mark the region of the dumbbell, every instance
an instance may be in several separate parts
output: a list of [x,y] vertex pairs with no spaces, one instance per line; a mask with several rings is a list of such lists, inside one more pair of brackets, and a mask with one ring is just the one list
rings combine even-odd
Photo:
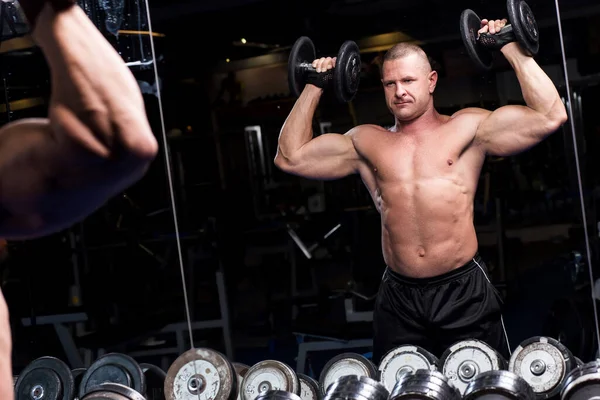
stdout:
[[348,375],[341,375],[328,386],[322,400],[388,400],[389,396],[389,391],[379,382],[366,376]]
[[466,339],[455,343],[445,350],[440,359],[440,370],[460,393],[464,394],[466,389],[469,384],[475,377],[483,372],[506,369],[507,361],[503,358],[501,354],[485,342],[477,339]]
[[[538,55],[539,47],[539,32],[536,20],[528,4],[523,0],[507,0],[508,24],[502,28],[502,32],[507,34],[514,35],[514,39],[518,42],[522,49],[532,56]],[[493,53],[482,44],[493,35],[486,33],[479,35],[478,32],[481,28],[481,19],[472,9],[466,9],[461,13],[460,22],[461,37],[469,55],[479,68],[486,70],[490,70],[493,64]]]
[[41,357],[30,363],[19,375],[14,385],[15,400],[42,399],[72,400],[75,395],[74,379],[71,371],[65,362],[59,359],[52,357]]
[[512,372],[504,370],[490,370],[478,374],[474,379],[470,381],[463,395],[463,400],[500,399],[529,400],[535,400],[536,396],[531,386],[521,377]]
[[343,103],[351,101],[357,92],[360,80],[361,64],[360,52],[357,44],[352,41],[347,41],[343,43],[339,50],[336,61],[335,67],[323,73],[318,73],[311,63],[317,58],[314,44],[310,38],[303,36],[296,41],[291,50],[288,62],[288,80],[290,91],[294,96],[298,97],[304,88],[308,79],[313,78],[325,81],[328,86],[333,85],[336,98]]
[[566,377],[577,367],[577,363],[570,350],[557,340],[553,338],[541,336],[536,336],[525,340],[519,344],[512,354],[509,363],[508,370],[523,378],[530,385],[538,399],[553,399],[560,395],[560,393],[565,384]]
[[420,369],[415,371],[405,373],[400,375],[392,391],[389,396],[388,400],[410,400],[419,399],[452,400],[461,400],[461,393],[443,373],[439,371]]
[[[339,354],[328,361],[322,369],[319,378],[320,391],[322,395],[326,395],[329,387],[343,377],[352,376],[359,378],[365,377],[374,381],[377,377],[377,368],[371,361],[364,356],[360,354],[349,352]],[[385,386],[381,385],[386,391]]]
[[142,394],[146,393],[146,381],[144,373],[141,367],[134,359],[127,355],[116,353],[108,353],[97,359],[85,372],[81,378],[78,390],[79,398],[83,398],[93,390],[105,383],[120,385],[132,389],[137,393]]
[[234,400],[238,398],[238,376],[234,367],[224,354],[209,348],[194,348],[183,353],[170,366],[167,372],[164,384],[164,393],[166,400],[193,399]]

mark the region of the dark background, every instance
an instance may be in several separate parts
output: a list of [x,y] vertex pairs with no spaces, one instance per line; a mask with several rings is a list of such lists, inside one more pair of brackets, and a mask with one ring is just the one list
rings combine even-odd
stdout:
[[[346,322],[343,299],[352,299],[357,310],[372,311],[371,298],[376,292],[384,266],[380,246],[380,219],[357,175],[332,182],[314,182],[280,173],[272,164],[279,130],[294,102],[284,77],[288,51],[299,36],[307,35],[315,42],[319,55],[335,55],[343,40],[353,40],[366,45],[373,36],[396,32],[419,42],[433,59],[440,75],[438,110],[448,114],[470,105],[494,109],[507,103],[523,103],[522,98],[502,86],[515,86],[514,74],[499,54],[493,70],[482,74],[467,57],[459,34],[459,15],[467,7],[488,18],[505,18],[507,5],[501,1],[384,0],[288,1],[244,0],[196,1],[153,0],[149,3],[158,61],[162,103],[155,94],[145,93],[148,115],[162,150],[145,178],[70,230],[40,239],[8,243],[2,267],[2,289],[10,308],[13,331],[15,374],[36,358],[47,355],[68,359],[53,327],[42,323],[43,316],[85,313],[87,322],[66,325],[81,354],[92,354],[92,360],[104,350],[135,354],[137,359],[168,367],[179,353],[159,350],[175,347],[175,335],[161,332],[167,325],[186,321],[181,273],[183,268],[193,321],[221,319],[220,304],[226,307],[233,348],[230,358],[250,365],[264,359],[277,359],[296,367],[298,332],[343,340],[371,338],[371,322]],[[558,337],[583,361],[592,360],[596,351],[591,307],[588,264],[597,264],[598,135],[599,131],[600,7],[593,0],[559,1],[575,123],[592,260],[588,261],[572,132],[570,122],[533,150],[510,158],[486,160],[475,202],[475,220],[483,254],[492,272],[494,282],[505,298],[507,327],[513,348],[529,337],[545,334]],[[321,123],[331,122],[331,131],[342,133],[357,123],[393,124],[384,104],[376,62],[390,42],[364,52],[360,90],[350,107],[326,94],[315,117],[315,133]],[[4,92],[3,123],[30,116],[45,116],[45,105],[6,111],[6,102],[35,98],[47,99],[50,92],[44,58],[35,48],[0,54]],[[529,1],[541,30],[541,47],[536,59],[549,73],[566,101],[563,58],[554,1]],[[126,61],[151,60],[148,34],[120,34],[118,38],[106,31],[96,0],[81,3]],[[122,28],[148,32],[144,2],[125,0]],[[194,330],[194,344],[227,352],[222,328]],[[341,351],[311,353],[306,372],[317,376],[324,362]],[[260,153],[245,127],[261,126],[264,169],[256,158]],[[292,240],[287,229],[292,227],[306,245],[317,244],[309,260]],[[181,244],[178,250],[165,153],[169,155],[173,193]],[[131,66],[137,79],[154,85],[155,68]],[[226,306],[217,290],[215,271],[224,273]],[[322,236],[340,223],[340,228],[325,241]],[[562,298],[581,299],[574,307]],[[298,290],[292,290],[292,264]],[[347,350],[368,354],[369,348]],[[223,81],[229,72],[235,80]]]

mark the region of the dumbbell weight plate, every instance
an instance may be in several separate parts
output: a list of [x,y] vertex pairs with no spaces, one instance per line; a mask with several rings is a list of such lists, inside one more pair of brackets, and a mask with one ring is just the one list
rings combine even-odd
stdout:
[[358,45],[352,41],[346,41],[341,46],[336,59],[336,64],[334,70],[333,81],[335,94],[338,101],[345,103],[351,101],[354,97],[359,87],[362,64]]
[[362,355],[354,353],[342,353],[328,361],[322,370],[319,379],[321,394],[324,395],[328,389],[328,387],[340,377],[352,375],[361,376],[365,376],[372,379],[376,379],[376,369],[372,362]]
[[255,400],[301,400],[297,394],[285,391],[277,390],[272,390],[258,396]]
[[420,369],[431,370],[438,370],[439,360],[435,356],[426,350],[418,346],[408,345],[404,345],[391,350],[382,358],[378,368],[379,381],[385,386],[388,391],[392,391],[399,377],[403,374],[409,372],[413,372]]
[[178,357],[169,368],[165,382],[165,394],[166,400],[196,400],[200,398],[206,400],[233,400],[237,398],[238,390],[237,375],[233,366],[225,356],[219,352],[208,348],[195,348],[187,351]]
[[86,368],[77,368],[72,370],[72,374],[74,379],[74,393],[78,394],[81,383],[83,376],[87,370]]
[[75,394],[74,389],[74,381],[72,373],[67,364],[59,359],[52,357],[42,357],[35,360],[25,367],[18,377],[14,387],[15,393],[15,400],[30,400],[36,398],[46,400],[72,400]]
[[441,368],[442,372],[462,394],[466,389],[470,381],[479,374],[486,371],[505,369],[507,363],[497,351],[483,341],[473,339],[458,342],[449,347],[444,353],[440,360]]
[[439,371],[418,370],[416,371],[407,373],[401,376],[395,386],[389,397],[389,400],[395,400],[404,399],[409,400],[420,399],[443,400],[461,400],[461,395],[458,389],[450,382],[448,378]]
[[495,371],[485,371],[476,376],[468,385],[463,396],[463,400],[475,400],[489,397],[499,400],[503,399],[512,400],[535,400],[535,394],[529,384],[523,379],[517,375],[509,371],[493,370]]
[[600,360],[596,360],[578,367],[571,371],[565,380],[561,393],[561,400],[595,400],[600,399]]
[[300,382],[294,370],[284,363],[274,360],[265,360],[254,365],[247,371],[242,384],[242,391],[241,400],[254,400],[260,395],[272,390],[287,391],[298,395],[300,392]]
[[311,39],[305,36],[302,36],[296,41],[291,50],[288,61],[288,81],[290,92],[294,97],[299,97],[305,85],[305,70],[302,66],[307,64],[311,64],[316,58],[316,52],[314,44]]
[[321,395],[318,382],[314,379],[302,373],[298,373],[297,375],[300,382],[300,398],[303,400],[321,400]]
[[345,375],[338,378],[328,386],[327,390],[324,396],[324,400],[382,400],[388,400],[389,395],[389,391],[379,382],[366,376],[349,375]]
[[238,390],[237,399],[239,400],[241,399],[242,387],[243,378],[250,367],[247,365],[240,363],[234,362],[232,364],[236,372],[237,376],[238,386]]
[[152,364],[142,363],[140,366],[144,374],[146,383],[146,389],[145,396],[147,400],[164,400],[164,385],[166,378],[166,372],[157,366]]
[[485,71],[490,70],[493,64],[493,53],[480,45],[477,40],[478,36],[478,32],[481,27],[481,19],[472,9],[466,9],[461,13],[460,22],[460,28],[462,40],[469,56],[479,68]]
[[507,0],[508,18],[515,34],[515,36],[520,45],[533,56],[537,55],[539,48],[539,31],[537,23],[532,11],[528,4],[523,0]]
[[96,387],[104,383],[117,383],[133,389],[139,393],[145,393],[146,389],[145,377],[143,372],[138,363],[131,357],[127,355],[118,353],[109,353],[97,359],[87,370],[81,379],[79,390],[79,397],[82,398],[87,393]]
[[235,363],[234,361],[233,366],[238,376],[242,378],[246,375],[247,372],[250,367],[248,365],[236,362]]
[[130,387],[120,384],[107,382],[93,388],[83,397],[79,400],[146,400],[145,397]]
[[555,339],[541,336],[536,336],[524,341],[516,348],[511,357],[508,370],[523,378],[532,388],[538,397],[550,398],[558,394],[568,373],[576,366],[575,361],[572,355],[568,349]]

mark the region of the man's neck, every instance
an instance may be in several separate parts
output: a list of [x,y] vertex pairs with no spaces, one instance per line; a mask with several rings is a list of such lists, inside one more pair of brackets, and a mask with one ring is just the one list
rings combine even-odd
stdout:
[[418,134],[432,129],[438,126],[442,123],[442,117],[432,105],[422,114],[413,120],[407,121],[399,121],[396,117],[395,126],[395,132],[411,135]]

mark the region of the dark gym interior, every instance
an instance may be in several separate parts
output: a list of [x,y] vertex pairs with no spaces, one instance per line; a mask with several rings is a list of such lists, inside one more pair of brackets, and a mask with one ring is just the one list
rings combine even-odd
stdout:
[[[488,72],[477,68],[465,49],[459,25],[461,11],[472,8],[481,18],[500,19],[508,17],[505,0],[218,0],[78,0],[83,9],[128,64],[142,90],[148,118],[161,148],[145,177],[82,221],[59,233],[36,239],[1,242],[0,286],[9,308],[13,343],[12,366],[15,377],[34,360],[47,356],[63,360],[71,369],[86,368],[105,353],[121,353],[168,371],[177,358],[192,347],[215,349],[231,361],[251,366],[263,360],[275,360],[317,380],[329,360],[347,352],[372,357],[373,306],[385,267],[381,245],[381,217],[359,175],[321,182],[281,172],[274,164],[280,130],[296,100],[288,85],[288,60],[291,47],[301,35],[313,40],[318,56],[335,56],[344,41],[355,41],[361,52],[360,86],[351,102],[339,102],[332,90],[326,90],[313,121],[314,134],[344,133],[354,126],[368,123],[390,128],[394,121],[385,104],[379,67],[385,51],[400,41],[417,43],[426,51],[439,75],[435,98],[437,111],[448,116],[468,106],[493,110],[506,104],[525,104],[513,69],[498,51]],[[600,180],[600,5],[594,0],[528,0],[539,27],[539,52],[534,58],[555,84],[569,113],[569,121],[540,144],[515,156],[486,158],[475,195],[474,218],[480,253],[504,302],[504,320],[511,348],[533,337],[547,336],[558,340],[585,364],[598,358],[595,306],[600,296],[597,280],[600,250]],[[51,91],[48,67],[43,55],[26,33],[0,41],[1,125],[25,118],[46,116]]]

